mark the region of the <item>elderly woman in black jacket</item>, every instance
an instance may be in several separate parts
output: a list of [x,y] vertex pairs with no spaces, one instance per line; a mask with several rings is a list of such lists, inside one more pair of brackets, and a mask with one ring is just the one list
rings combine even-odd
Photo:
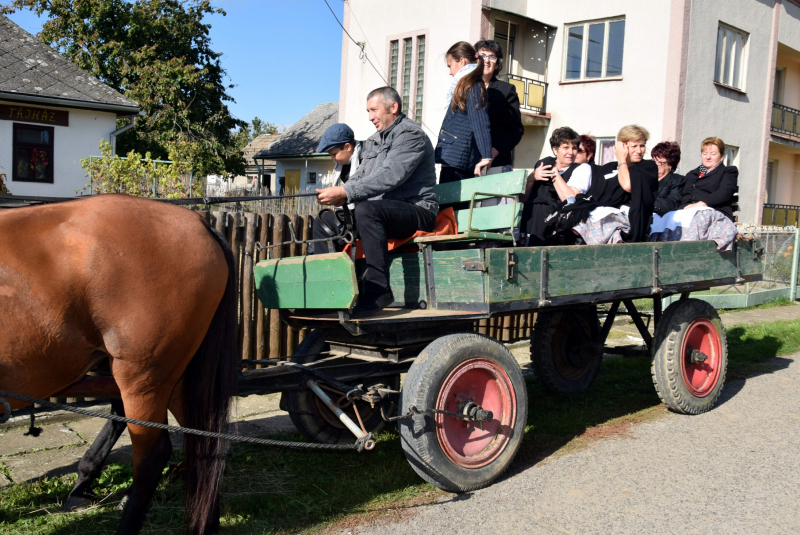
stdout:
[[521,117],[519,97],[515,87],[510,83],[498,80],[497,75],[502,69],[504,56],[502,46],[494,40],[480,40],[473,46],[484,63],[483,81],[487,89],[487,112],[489,117],[492,145],[493,167],[502,167],[504,171],[510,171],[513,165],[513,150],[519,143],[524,133]]
[[658,167],[658,192],[655,200],[654,213],[661,216],[671,211],[677,210],[682,200],[685,177],[674,172],[680,162],[681,154],[679,143],[674,142],[660,142],[651,150],[651,157]]
[[701,146],[702,165],[687,174],[679,210],[667,213],[662,217],[654,217],[650,241],[683,241],[714,240],[719,251],[730,251],[737,235],[737,230],[733,220],[733,207],[738,186],[738,169],[733,166],[725,166],[722,162],[725,151],[724,141],[715,137],[709,137],[702,141]]

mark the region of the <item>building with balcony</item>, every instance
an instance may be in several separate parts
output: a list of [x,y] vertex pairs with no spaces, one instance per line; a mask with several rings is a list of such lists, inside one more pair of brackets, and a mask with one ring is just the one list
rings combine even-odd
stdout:
[[515,85],[520,96],[525,134],[515,151],[515,168],[529,168],[550,151],[548,139],[555,127],[568,126],[598,138],[598,161],[613,159],[613,139],[620,127],[636,122],[651,131],[650,147],[662,140],[678,140],[684,152],[679,171],[685,172],[700,165],[700,141],[709,136],[721,137],[729,147],[725,162],[740,167],[740,221],[760,223],[766,202],[800,205],[800,71],[800,0],[649,0],[645,2],[578,0],[551,1],[543,0],[423,0],[347,0],[343,22],[348,34],[343,35],[339,120],[350,124],[360,139],[371,135],[375,128],[368,122],[364,104],[367,92],[388,82],[403,95],[405,113],[421,124],[435,142],[446,109],[445,96],[451,81],[443,55],[454,42],[492,38],[503,44],[507,59],[502,77]]
[[12,194],[39,196],[73,196],[87,185],[89,179],[79,160],[98,153],[99,142],[104,139],[114,144],[116,138],[124,129],[117,130],[117,119],[121,117],[135,118],[139,113],[139,105],[79,68],[5,17],[0,14],[0,172],[7,175],[6,185]]

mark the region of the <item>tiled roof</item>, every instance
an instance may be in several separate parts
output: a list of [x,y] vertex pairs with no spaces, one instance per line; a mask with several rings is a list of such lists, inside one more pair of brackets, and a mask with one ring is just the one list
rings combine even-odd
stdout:
[[[280,139],[281,134],[262,134],[251,141],[243,150],[243,157],[245,158],[247,166],[254,166],[252,157],[261,151],[270,147]],[[265,166],[275,166],[275,161],[265,160],[259,164]]]
[[295,156],[306,156],[316,154],[319,142],[327,128],[338,121],[338,102],[320,104],[309,113],[281,134],[279,140],[267,148],[257,153],[255,157],[259,159],[265,158],[283,158]]
[[44,97],[75,101],[78,106],[82,103],[89,103],[99,107],[103,105],[121,106],[131,108],[131,112],[137,111],[139,107],[138,103],[125,97],[54,51],[48,46],[21,28],[6,17],[0,14],[0,92],[17,94],[21,97],[28,96]]

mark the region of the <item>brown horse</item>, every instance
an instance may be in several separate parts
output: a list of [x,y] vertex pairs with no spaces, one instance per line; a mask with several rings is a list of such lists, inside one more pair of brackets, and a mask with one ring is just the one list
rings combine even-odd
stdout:
[[[182,207],[119,195],[103,195],[73,202],[0,211],[0,389],[45,399],[81,379],[90,370],[107,361],[121,394],[121,403],[114,403],[112,411],[136,419],[166,424],[168,409],[182,426],[211,431],[226,431],[230,398],[236,390],[236,286],[232,253],[225,240],[198,215]],[[219,521],[219,490],[224,464],[224,442],[189,435],[185,437],[186,518],[190,533],[214,531]],[[133,481],[117,534],[137,533],[172,449],[167,432],[128,424],[133,450]],[[79,465],[79,480],[69,499],[72,504],[90,498],[89,486],[125,425],[108,423]],[[25,404],[9,398],[13,410]]]

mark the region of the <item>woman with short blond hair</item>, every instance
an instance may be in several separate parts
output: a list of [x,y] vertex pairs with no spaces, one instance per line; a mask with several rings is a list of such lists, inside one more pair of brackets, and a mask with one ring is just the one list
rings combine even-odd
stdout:
[[666,214],[662,217],[654,217],[651,233],[650,241],[685,241],[714,240],[719,251],[730,251],[738,233],[733,219],[733,208],[738,187],[738,169],[734,166],[725,166],[723,162],[725,151],[725,143],[717,137],[708,137],[701,142],[701,152],[702,164],[697,168],[687,173],[681,203],[680,209]]
[[587,244],[593,245],[598,244],[646,241],[658,186],[657,167],[653,161],[644,159],[649,132],[643,127],[636,125],[627,125],[619,131],[615,147],[617,163],[603,166],[588,195],[574,204],[563,208],[556,232],[563,232],[562,228],[569,228]]

